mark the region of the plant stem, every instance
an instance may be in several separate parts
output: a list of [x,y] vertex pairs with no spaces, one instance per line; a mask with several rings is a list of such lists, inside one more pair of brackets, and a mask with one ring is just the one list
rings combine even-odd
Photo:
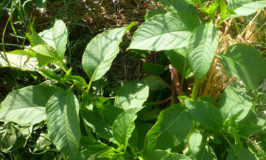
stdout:
[[195,77],[195,80],[193,85],[192,96],[191,98],[194,100],[196,100],[198,93],[198,92],[199,78],[197,77]]

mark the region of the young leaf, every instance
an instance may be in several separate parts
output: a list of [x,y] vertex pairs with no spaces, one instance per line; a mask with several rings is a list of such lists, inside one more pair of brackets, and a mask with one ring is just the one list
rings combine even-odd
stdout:
[[136,108],[132,108],[122,112],[117,118],[114,122],[113,127],[113,136],[120,145],[121,143],[124,147],[125,148],[127,147],[129,138],[130,138],[133,131],[135,127],[135,123],[134,122],[137,117],[138,116],[136,114],[137,110]]
[[115,106],[116,106],[125,110],[132,108],[138,108],[142,107],[143,103],[147,100],[149,93],[149,89],[148,85],[145,84],[140,82],[134,81],[133,81],[126,83],[124,86],[119,89],[116,97],[115,98]]
[[262,1],[264,0],[260,1],[259,1],[247,3],[243,5],[242,6],[237,8],[233,10],[235,14],[229,17],[231,18],[233,17],[248,16],[255,13],[257,10],[262,9],[266,7],[266,1]]
[[195,120],[208,129],[215,131],[219,131],[220,128],[221,130],[222,124],[222,116],[218,108],[212,104],[205,101],[195,101],[185,100],[185,104],[188,109],[188,111],[194,120]]
[[174,147],[178,145],[182,142],[189,132],[192,127],[192,120],[189,116],[184,107],[182,104],[176,104],[166,109],[161,112],[158,118],[158,120],[153,127],[149,131],[146,136],[145,143],[144,147],[148,152],[154,149],[168,149]]
[[265,67],[266,69],[266,64],[262,57],[258,51],[258,50],[249,46],[242,44],[238,44],[231,46],[223,56],[219,56],[225,69],[228,73],[236,77],[241,79],[247,86],[247,87],[251,89],[255,89],[259,87],[259,86],[263,81],[263,80],[266,76]]
[[47,122],[48,134],[56,148],[64,153],[69,156],[74,157],[78,153],[79,147],[79,141],[81,136],[79,119],[78,113],[79,111],[79,103],[75,95],[69,90],[70,91],[67,91],[59,92],[53,95],[48,101],[46,106]]
[[63,59],[66,49],[66,47],[68,36],[68,32],[66,26],[62,20],[55,20],[55,22],[52,28],[44,31],[40,33],[39,34],[39,35],[47,44],[51,46],[55,49],[58,56],[59,57],[62,59]]
[[119,28],[111,30],[106,31],[100,34],[93,38],[87,46],[82,59],[82,65],[83,69],[92,81],[95,81],[99,79],[110,69],[112,62],[118,53],[119,51],[119,44],[121,43],[126,27],[122,27],[124,28]]
[[166,150],[157,150],[159,149],[151,151],[145,152],[144,151],[144,156],[143,154],[144,159],[149,160],[191,160],[190,158],[184,155],[176,153],[172,153]]
[[245,89],[238,89],[230,87],[227,87],[224,92],[220,96],[218,105],[219,107],[224,121],[227,120],[232,119],[237,122],[245,118],[252,106],[252,100]]
[[219,37],[218,32],[214,25],[211,23],[206,23],[208,24],[203,24],[196,28],[193,32],[190,38],[189,43],[189,49],[188,60],[194,73],[202,80],[203,80],[209,69],[211,65],[217,49]]
[[7,52],[5,53],[10,54],[25,55],[31,57],[36,57],[36,53],[33,52],[28,50],[12,50],[14,51]]
[[192,30],[199,25],[198,19],[189,13],[183,12],[176,13],[172,13],[160,14],[153,17],[144,22],[137,30],[134,34],[130,45],[128,49],[133,49],[148,50],[155,51],[168,50],[180,48],[187,46],[187,41],[190,35]]
[[45,106],[49,98],[54,94],[58,92],[62,91],[62,89],[58,87],[54,86],[40,85],[36,85],[38,86],[30,86],[10,92],[1,104],[0,113],[0,121],[10,122],[14,122],[20,124],[18,125],[27,126],[31,126],[40,122],[46,119],[45,108]]
[[97,142],[92,143],[94,144],[89,144],[88,148],[87,146],[86,149],[82,150],[80,154],[81,154],[81,160],[95,159],[95,157],[103,152],[104,152],[110,149],[111,148],[107,145],[106,145],[103,143]]

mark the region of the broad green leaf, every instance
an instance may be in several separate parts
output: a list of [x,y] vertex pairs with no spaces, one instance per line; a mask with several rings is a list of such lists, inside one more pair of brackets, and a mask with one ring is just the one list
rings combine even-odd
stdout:
[[185,104],[188,109],[188,111],[194,120],[195,120],[208,129],[215,131],[219,131],[221,129],[222,125],[222,116],[218,108],[212,104],[205,101],[195,101],[185,100]]
[[235,146],[233,146],[231,147],[227,156],[227,160],[256,160],[258,159],[254,156],[255,155],[251,153],[248,148],[244,147],[243,144],[239,144]]
[[176,104],[166,109],[161,112],[158,118],[158,120],[155,124],[149,131],[146,136],[145,143],[145,150],[150,151],[154,149],[169,149],[178,145],[182,142],[188,134],[190,130],[192,127],[192,120],[188,114],[185,110],[184,106],[181,104]]
[[194,73],[202,80],[203,80],[209,69],[211,65],[217,49],[219,37],[218,32],[214,25],[211,23],[207,23],[201,25],[194,30],[190,38],[189,43],[189,49],[188,60],[191,67]]
[[36,57],[36,53],[33,52],[28,50],[12,50],[14,51],[6,52],[7,54],[11,54],[24,55],[32,57]]
[[63,21],[57,19],[54,24],[53,27],[40,33],[39,34],[39,35],[47,44],[51,46],[55,49],[58,56],[59,57],[62,59],[63,59],[66,49],[66,47],[68,36],[68,32],[66,27]]
[[29,49],[31,51],[35,53],[36,55],[36,57],[38,61],[38,65],[41,66],[49,64],[49,63],[57,60],[58,58],[56,54],[56,52],[53,47],[46,45],[36,45],[38,46],[34,46]]
[[47,44],[38,34],[32,26],[30,26],[31,33],[30,31],[30,33],[26,33],[26,36],[30,42],[30,43],[32,46],[41,45],[47,45]]
[[56,148],[61,151],[65,154],[71,156],[71,157],[75,157],[78,152],[79,148],[79,141],[81,136],[79,118],[79,104],[78,100],[74,94],[69,90],[70,91],[67,91],[59,92],[53,95],[48,101],[46,106],[47,122],[48,134]]
[[246,117],[237,123],[238,134],[247,138],[253,134],[259,133],[260,132],[264,130],[265,130],[265,118],[261,118],[256,114],[254,112],[250,111]]
[[166,150],[157,150],[159,149],[151,151],[145,152],[144,151],[144,156],[143,154],[144,159],[149,160],[191,160],[190,158],[184,155],[176,153],[172,153]]
[[86,87],[87,86],[87,82],[86,81],[83,77],[74,75],[75,76],[71,76],[70,80],[71,80],[76,84],[80,85],[82,87]]
[[187,46],[187,42],[190,35],[193,29],[197,27],[199,23],[197,18],[191,14],[186,12],[179,12],[175,13],[160,14],[153,17],[144,22],[137,30],[134,34],[130,45],[128,49],[135,49],[155,51],[168,50],[180,48]]
[[10,122],[14,122],[20,124],[18,125],[27,126],[31,126],[40,122],[46,119],[45,108],[45,106],[49,98],[54,94],[58,92],[62,91],[62,89],[58,87],[54,86],[42,85],[39,85],[35,86],[30,86],[10,92],[1,104],[0,113],[0,121]]
[[255,13],[257,10],[262,9],[266,7],[266,1],[261,0],[263,1],[258,1],[254,2],[246,3],[240,7],[237,8],[233,10],[235,14],[231,16],[230,17],[230,18],[233,17],[248,16]]
[[138,108],[142,107],[143,103],[147,100],[149,93],[149,86],[141,82],[135,81],[130,81],[132,82],[128,82],[122,87],[118,90],[117,95],[115,98],[115,106],[121,108],[125,110],[132,108]]
[[122,111],[121,109],[110,105],[99,105],[101,106],[96,106],[91,110],[90,110],[86,108],[82,109],[82,116],[85,123],[87,125],[92,128],[92,129],[99,137],[115,142],[112,135],[113,135],[112,127],[114,122],[117,117]]
[[20,126],[10,123],[5,123],[7,124],[2,124],[0,127],[0,148],[1,152],[7,153],[11,152],[11,153],[20,148],[26,147],[25,146],[32,132],[32,127],[24,127]]
[[134,122],[137,117],[136,112],[137,112],[137,108],[133,108],[126,110],[121,113],[114,122],[113,127],[113,136],[119,144],[123,145],[125,148],[127,147],[129,138],[130,138],[133,131],[135,127],[135,123]]
[[262,57],[257,49],[251,47],[243,44],[238,44],[231,46],[223,56],[219,56],[225,69],[229,74],[234,76],[240,79],[246,84],[248,88],[253,89],[255,89],[259,87],[259,86],[263,81],[263,80],[266,76],[265,67],[266,69],[266,64]]
[[231,87],[227,87],[223,93],[220,96],[218,105],[219,107],[224,121],[227,120],[232,119],[237,122],[241,120],[246,117],[246,116],[249,112],[253,104],[252,105],[252,100],[245,89],[238,89]]
[[146,21],[147,20],[150,18],[151,18],[156,15],[161,14],[165,14],[166,12],[166,11],[160,8],[156,8],[158,9],[153,9],[147,12],[144,17]]
[[195,132],[191,134],[189,138],[189,148],[192,154],[196,154],[199,153],[202,147],[203,143],[203,137],[201,133],[200,133]]
[[150,74],[157,75],[159,75],[165,72],[166,71],[166,67],[164,65],[156,64],[154,64],[145,62],[144,61],[143,66],[144,71]]
[[166,88],[168,86],[170,86],[158,76],[152,75],[150,75],[146,77],[141,80],[142,81],[146,84],[148,85],[150,90],[160,90]]
[[160,0],[161,3],[171,12],[176,12],[183,11],[192,13],[192,14],[197,16],[197,12],[195,11],[194,7],[186,2],[186,0]]
[[228,8],[229,8],[233,10],[240,7],[245,4],[253,1],[249,0],[227,0],[228,6],[227,4]]
[[85,72],[89,77],[91,81],[95,81],[99,79],[109,70],[114,59],[118,53],[119,51],[119,44],[121,43],[126,27],[122,27],[124,28],[119,28],[111,30],[106,31],[100,34],[93,38],[87,46],[84,53],[82,60],[82,65],[83,69]]

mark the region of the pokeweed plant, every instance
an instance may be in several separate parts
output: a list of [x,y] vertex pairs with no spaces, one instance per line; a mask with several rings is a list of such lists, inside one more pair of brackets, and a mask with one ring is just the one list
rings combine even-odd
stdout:
[[[149,12],[145,17],[145,21],[135,32],[128,49],[155,51],[162,51],[169,59],[173,68],[181,75],[183,80],[193,77],[194,81],[191,96],[179,94],[180,103],[175,103],[161,111],[155,123],[141,119],[141,112],[146,109],[145,102],[149,96],[149,91],[158,80],[154,77],[147,79],[127,82],[118,91],[114,99],[92,94],[91,89],[92,83],[102,78],[110,68],[113,61],[119,52],[119,46],[125,33],[137,23],[132,23],[128,26],[105,31],[92,39],[87,46],[82,58],[82,67],[90,80],[88,84],[83,77],[71,74],[71,70],[65,65],[64,56],[68,39],[68,31],[63,21],[56,20],[53,27],[38,34],[33,29],[27,36],[32,46],[24,50],[16,50],[8,53],[25,55],[38,59],[38,64],[37,70],[50,81],[37,85],[26,87],[10,92],[1,104],[0,113],[0,120],[6,123],[1,126],[1,152],[11,152],[25,145],[36,126],[44,124],[48,130],[40,134],[33,151],[47,150],[52,144],[56,147],[56,151],[63,153],[68,159],[109,159],[172,160],[205,160],[226,159],[230,160],[255,159],[261,158],[262,154],[257,151],[249,144],[250,136],[261,131],[265,128],[265,120],[259,117],[254,111],[256,104],[249,92],[258,89],[266,75],[265,71],[266,65],[258,50],[248,45],[241,43],[231,42],[230,46],[223,46],[217,27],[229,19],[233,20],[241,16],[248,16],[265,7],[266,3],[262,1],[251,2],[229,1],[227,6],[223,0],[213,1],[207,5],[201,1],[188,0],[184,1],[161,0],[169,12],[162,10]],[[211,91],[213,76],[217,70],[228,77],[232,76],[240,80],[246,87],[240,88],[232,86],[222,88],[222,94],[213,94]],[[47,68],[51,64],[57,65],[65,74],[61,76]],[[202,20],[193,7],[193,5],[199,6],[200,10],[208,15],[208,20]],[[222,81],[220,85],[227,86],[227,81]]]

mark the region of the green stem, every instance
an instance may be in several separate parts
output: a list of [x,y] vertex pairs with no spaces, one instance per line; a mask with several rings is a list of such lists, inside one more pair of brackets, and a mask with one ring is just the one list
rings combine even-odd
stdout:
[[257,91],[256,90],[255,95],[253,102],[253,106],[252,107],[253,111],[255,111],[257,102],[258,102],[259,95]]
[[198,93],[198,92],[199,78],[197,77],[195,77],[195,80],[193,85],[192,96],[191,98],[194,100],[196,100]]

